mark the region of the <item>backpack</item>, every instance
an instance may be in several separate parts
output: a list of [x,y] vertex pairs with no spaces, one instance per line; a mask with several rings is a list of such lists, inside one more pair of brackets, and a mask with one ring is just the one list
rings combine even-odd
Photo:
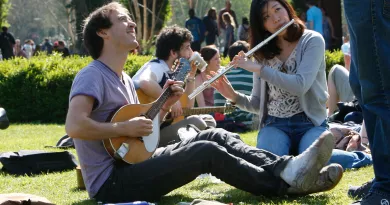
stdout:
[[0,161],[3,165],[2,170],[7,173],[15,175],[32,175],[36,174],[61,171],[71,170],[76,168],[77,164],[76,159],[74,155],[67,151],[59,152],[48,152],[36,150],[24,150],[17,152],[5,152],[0,155]]

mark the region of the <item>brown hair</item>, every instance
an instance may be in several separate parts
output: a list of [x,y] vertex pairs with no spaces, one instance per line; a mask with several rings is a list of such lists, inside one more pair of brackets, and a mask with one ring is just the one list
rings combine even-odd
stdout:
[[[304,23],[298,18],[293,8],[287,1],[283,0],[253,0],[251,4],[250,15],[250,40],[249,40],[251,48],[255,47],[255,46],[273,34],[267,31],[264,27],[264,21],[262,16],[262,12],[263,8],[267,5],[269,1],[277,1],[286,9],[290,19],[294,19],[296,21],[287,28],[287,35],[284,37],[286,41],[292,42],[297,41],[302,35],[304,31],[305,27]],[[254,57],[258,60],[264,59],[271,59],[277,55],[281,54],[281,49],[277,45],[277,40],[278,39],[274,38],[261,48],[254,53]]]
[[226,24],[230,23],[234,28],[236,27],[235,22],[233,18],[230,14],[229,12],[225,12],[222,14],[222,18],[225,23]]
[[122,11],[127,14],[130,12],[121,4],[116,2],[112,2],[97,9],[90,14],[84,21],[83,31],[83,35],[84,45],[94,60],[100,57],[103,48],[104,40],[96,33],[103,29],[108,29],[113,25],[109,17],[112,11],[117,10]]
[[210,45],[203,47],[200,51],[200,53],[203,58],[206,62],[208,62],[217,54],[218,50],[214,45]]

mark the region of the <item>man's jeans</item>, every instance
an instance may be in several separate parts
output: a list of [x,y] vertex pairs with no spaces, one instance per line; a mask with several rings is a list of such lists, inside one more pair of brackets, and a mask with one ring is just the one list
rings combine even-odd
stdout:
[[236,135],[225,130],[216,128],[203,131],[193,138],[190,138],[181,142],[157,149],[152,158],[141,163],[131,165],[127,164],[116,164],[113,172],[100,189],[95,199],[106,202],[121,202],[142,200],[149,201],[153,201],[175,189],[180,187],[190,182],[202,173],[210,173],[225,182],[240,189],[251,193],[255,195],[281,195],[285,194],[289,185],[280,178],[280,174],[285,167],[288,161],[291,157],[287,156],[279,157],[269,152],[252,147],[239,140]]
[[370,191],[381,192],[385,194],[390,194],[390,0],[344,0],[344,7],[349,29],[352,59],[350,73],[350,81],[351,87],[363,110],[363,114],[372,153],[374,169],[376,181]]
[[[306,115],[305,113],[300,113],[288,118],[280,118],[271,116],[267,116],[264,127],[259,132],[257,140],[257,148],[266,150],[279,156],[290,155],[297,155],[305,151],[323,132],[327,131],[327,124],[326,120],[321,126],[315,126]],[[344,170],[350,168],[357,168],[368,165],[372,163],[371,157],[364,153],[350,152],[334,149],[331,156],[329,163],[337,163],[341,165]]]

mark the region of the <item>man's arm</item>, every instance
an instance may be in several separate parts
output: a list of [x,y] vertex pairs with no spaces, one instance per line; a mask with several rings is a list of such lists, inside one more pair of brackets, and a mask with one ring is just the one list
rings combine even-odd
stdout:
[[313,30],[314,26],[313,21],[309,21],[308,27],[310,27],[307,29]]
[[308,25],[308,29],[313,30],[314,28],[314,18],[311,11],[309,9],[307,12],[307,19]]
[[143,117],[137,117],[125,122],[109,123],[104,123],[98,122],[90,118],[90,115],[92,111],[93,105],[95,99],[93,97],[82,95],[76,95],[70,102],[68,112],[66,119],[65,128],[66,132],[70,137],[74,138],[78,138],[88,140],[100,140],[114,137],[125,136],[134,137],[145,136],[149,135],[152,131],[152,121],[147,119]]
[[146,95],[155,99],[156,99],[162,94],[163,90],[160,86],[157,81],[157,76],[152,72],[145,73],[141,76],[139,84],[140,88]]

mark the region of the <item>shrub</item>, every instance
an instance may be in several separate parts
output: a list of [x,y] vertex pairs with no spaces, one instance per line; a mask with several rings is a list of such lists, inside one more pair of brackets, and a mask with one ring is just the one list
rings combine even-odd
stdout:
[[[74,56],[67,58],[63,58],[58,54],[49,56],[41,55],[33,58],[29,60],[20,58],[4,61],[0,65],[0,106],[5,107],[12,122],[48,122],[63,123],[67,112],[69,92],[74,78],[78,71],[87,65],[93,59],[89,57]],[[125,71],[130,75],[134,75],[137,70],[146,62],[151,59],[151,56],[134,56],[130,55],[125,66]]]
[[330,70],[333,65],[338,64],[344,66],[344,56],[341,50],[336,50],[332,52],[328,51],[325,52],[326,62],[326,70],[327,74],[328,74]]
[[[74,78],[78,71],[87,65],[93,59],[89,57],[72,56],[67,58],[62,58],[60,54],[56,54],[50,56],[42,55],[36,56],[29,60],[20,58],[0,62],[0,106],[5,107],[12,122],[40,122],[63,123],[67,112],[69,92]],[[152,59],[152,56],[139,56],[129,55],[125,67],[125,71],[132,77],[143,64]],[[335,52],[326,52],[326,58],[327,72],[335,63],[343,65],[343,57],[340,50]],[[229,62],[228,57],[222,60],[222,65],[227,65]]]

